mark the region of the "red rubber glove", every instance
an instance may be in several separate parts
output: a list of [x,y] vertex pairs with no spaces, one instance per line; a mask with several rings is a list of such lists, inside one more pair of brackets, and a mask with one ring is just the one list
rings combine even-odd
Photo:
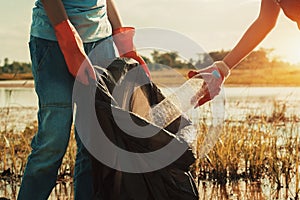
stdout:
[[133,38],[135,33],[135,29],[132,27],[123,27],[113,30],[113,39],[116,46],[118,50],[120,57],[124,57],[131,58],[135,59],[142,67],[149,78],[151,77],[150,72],[147,65],[143,59],[136,51],[136,49],[133,43]]
[[211,100],[216,96],[218,95],[221,90],[221,87],[225,80],[230,74],[230,70],[226,63],[222,61],[219,61],[215,62],[210,66],[206,68],[198,70],[199,71],[189,71],[188,73],[188,77],[191,78],[200,78],[204,79],[204,83],[202,87],[192,99],[193,102],[198,101],[198,102],[195,107],[195,108],[202,105],[207,102]]
[[86,85],[90,84],[89,83],[89,77],[96,81],[96,77],[94,69],[89,59],[84,50],[83,43],[78,33],[74,27],[69,20],[65,20],[58,24],[54,27],[57,39],[60,47],[65,59],[69,72],[81,82]]

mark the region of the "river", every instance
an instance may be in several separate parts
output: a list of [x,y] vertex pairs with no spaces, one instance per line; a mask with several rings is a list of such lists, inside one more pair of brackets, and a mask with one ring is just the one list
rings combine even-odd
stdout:
[[[221,96],[226,103],[224,108],[225,116],[224,114],[225,119],[236,119],[243,120],[247,114],[259,115],[263,114],[268,115],[272,113],[276,106],[285,105],[285,113],[292,115],[296,115],[300,109],[300,87],[248,87],[225,87]],[[4,125],[8,126],[8,122],[13,119],[20,121],[21,120],[23,124],[20,128],[24,127],[24,124],[29,123],[36,120],[36,114],[38,102],[37,96],[33,87],[33,81],[0,81],[0,110],[2,111],[2,117],[0,125],[2,130]],[[198,120],[197,118],[205,113],[210,113],[211,109],[207,103],[206,105],[197,110],[193,110],[188,113]],[[4,117],[6,112],[8,107],[11,116],[6,115],[9,119]],[[166,90],[162,88],[162,91],[170,92],[173,88]]]

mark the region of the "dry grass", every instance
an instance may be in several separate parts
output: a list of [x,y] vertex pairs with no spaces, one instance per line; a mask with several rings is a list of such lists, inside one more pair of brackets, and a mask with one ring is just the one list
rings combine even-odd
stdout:
[[[30,143],[32,138],[37,130],[37,124],[38,123],[34,122],[28,125],[25,130],[17,133],[13,130],[5,130],[1,132],[0,137],[0,198],[2,194],[3,195],[12,199],[16,199],[17,194],[26,163],[27,157],[30,153],[31,149]],[[74,138],[74,132],[72,129],[71,136],[69,146],[66,153],[61,167],[58,174],[57,185],[51,194],[55,199],[63,194],[64,198],[71,197],[73,196],[72,177],[74,170],[75,159],[76,153],[76,142]]]
[[[299,198],[299,142],[299,120],[294,116],[288,117],[284,112],[286,110],[281,107],[274,107],[274,111],[271,116],[258,116],[248,115],[245,121],[227,120],[224,125],[219,141],[209,153],[206,157],[198,159],[192,169],[196,172],[199,182],[205,180],[212,181],[222,185],[243,180],[247,181],[260,183],[266,179],[270,182],[270,187],[278,191],[282,188],[288,188],[290,195],[295,199]],[[199,134],[199,140],[197,149],[201,149],[202,141],[205,134],[207,134],[207,127],[201,123]]]
[[[300,86],[300,68],[276,67],[272,69],[261,68],[257,68],[249,69],[238,69],[232,70],[230,77],[226,80],[225,85],[228,86]],[[190,69],[175,69],[173,70],[165,70],[155,71],[151,72],[152,76],[154,82],[159,84],[171,86],[176,85],[181,85],[187,78],[187,74]]]
[[[274,188],[277,192],[284,188],[288,188],[289,197],[295,199],[299,198],[299,144],[299,120],[294,116],[286,116],[284,105],[274,104],[274,112],[269,116],[248,114],[245,121],[229,120],[225,121],[223,131],[219,140],[212,150],[203,158],[197,160],[192,169],[198,181],[200,190],[206,181],[220,186],[225,186],[242,181],[248,184],[255,183],[260,188],[263,182],[267,180],[270,188]],[[5,183],[0,188],[3,192],[9,184],[9,191],[5,196],[15,197],[25,165],[27,157],[31,150],[30,141],[37,129],[36,122],[28,125],[24,131],[16,133],[12,130],[5,130],[1,132],[0,139],[0,178],[1,183]],[[72,177],[76,152],[76,143],[73,136],[71,138],[70,145],[64,158],[63,163],[59,171],[58,184],[52,194],[58,196],[62,194],[67,194],[67,196],[72,196]],[[207,134],[208,128],[205,123],[200,123],[199,140],[198,144],[201,145],[205,134]]]

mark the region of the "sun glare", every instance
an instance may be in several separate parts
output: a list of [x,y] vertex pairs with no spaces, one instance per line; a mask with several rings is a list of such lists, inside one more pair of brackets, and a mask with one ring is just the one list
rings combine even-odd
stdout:
[[291,44],[292,43],[290,43],[284,47],[282,51],[285,51],[282,54],[282,59],[285,61],[289,62],[293,64],[299,64],[300,62],[300,41],[296,41]]
[[[288,35],[287,33],[287,36],[282,36],[282,32],[277,32],[280,33],[275,36],[275,35],[269,39],[268,44],[265,45],[269,47],[274,50],[271,55],[278,58],[280,60],[291,63],[292,64],[300,64],[300,31],[295,32],[291,33],[291,29]],[[291,28],[289,27],[288,26],[285,30],[289,30],[287,28]]]
[[294,46],[292,46],[292,49],[290,58],[291,62],[296,63],[300,63],[300,40],[299,43],[294,43]]

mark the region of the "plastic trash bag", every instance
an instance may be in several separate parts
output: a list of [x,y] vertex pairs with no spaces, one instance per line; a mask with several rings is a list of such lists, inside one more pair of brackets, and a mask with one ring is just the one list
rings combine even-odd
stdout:
[[[165,98],[153,82],[150,81],[140,66],[131,60],[117,58],[106,68],[96,67],[98,82],[95,97],[95,108],[98,121],[107,138],[115,145],[126,151],[136,153],[145,153],[158,151],[172,142],[175,146],[174,151],[178,148],[185,149],[183,153],[176,159],[164,167],[153,170],[147,170],[144,172],[128,172],[128,170],[122,170],[122,166],[118,166],[118,159],[122,156],[117,153],[111,154],[112,160],[116,160],[116,167],[107,166],[91,155],[92,157],[94,189],[95,193],[95,199],[110,200],[198,200],[198,193],[189,170],[190,165],[194,163],[195,159],[192,150],[184,140],[176,134],[181,130],[191,125],[191,121],[184,116],[180,116],[164,129],[157,127],[149,122],[147,118],[150,109]],[[138,166],[141,162],[144,166],[151,166],[154,162],[158,165],[169,158],[167,154],[158,158],[154,157],[147,159],[142,158],[132,161],[128,157],[128,162]],[[130,132],[136,132],[142,136],[144,133],[143,129],[137,129],[127,124],[128,116],[138,126],[156,129],[157,133],[149,137],[134,137]],[[123,120],[125,128],[120,126]],[[169,155],[172,156],[172,150]]]

